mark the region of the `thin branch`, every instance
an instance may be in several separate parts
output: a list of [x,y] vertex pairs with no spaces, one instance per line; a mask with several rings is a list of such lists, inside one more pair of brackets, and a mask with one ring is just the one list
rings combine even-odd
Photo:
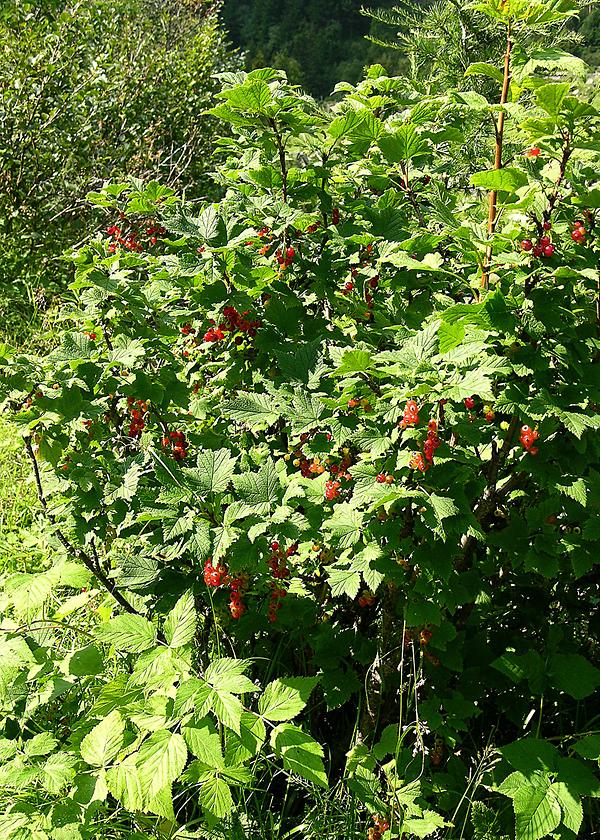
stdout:
[[[25,437],[24,440],[27,453],[31,461],[34,474],[37,495],[45,516],[52,525],[55,533],[61,544],[70,555],[83,563],[86,567],[98,580],[123,609],[132,614],[140,614],[118,589],[115,583],[100,568],[99,558],[97,561],[84,550],[72,544],[57,525],[55,517],[49,509],[43,490],[39,468],[32,444],[31,437]],[[92,546],[93,554],[97,558],[96,546]]]
[[[504,69],[503,84],[500,102],[501,107],[507,102],[511,76],[510,64],[512,47],[510,19],[507,28],[507,35],[506,50],[504,58]],[[504,133],[505,110],[501,108],[495,128],[496,141],[495,146],[495,162],[494,169],[499,171],[502,167],[503,137]],[[497,222],[497,190],[491,190],[489,196],[488,229],[488,240],[493,237]],[[489,283],[489,274],[493,251],[491,240],[486,248],[481,284],[481,289],[487,290]]]

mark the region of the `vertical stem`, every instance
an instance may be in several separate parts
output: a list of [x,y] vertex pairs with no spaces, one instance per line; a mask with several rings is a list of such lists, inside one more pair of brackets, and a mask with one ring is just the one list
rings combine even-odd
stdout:
[[[511,75],[510,64],[512,47],[510,19],[507,26],[507,37],[506,50],[504,58],[504,74],[500,105],[504,105],[507,102]],[[496,139],[495,150],[495,161],[494,170],[502,169],[503,134],[504,130],[505,113],[502,109],[499,114],[495,132]],[[495,231],[497,219],[497,190],[492,190],[489,195],[488,231],[488,238],[492,237]],[[490,241],[486,249],[481,282],[481,286],[484,290],[488,288],[489,282],[489,272],[492,256],[492,245]]]

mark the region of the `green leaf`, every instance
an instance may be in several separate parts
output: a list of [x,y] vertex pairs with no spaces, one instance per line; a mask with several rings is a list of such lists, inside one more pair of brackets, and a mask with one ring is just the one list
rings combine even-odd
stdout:
[[464,76],[483,75],[493,79],[501,85],[503,84],[504,78],[502,71],[496,66],[482,62],[475,62],[469,66],[465,72]]
[[243,763],[257,754],[266,737],[266,730],[262,719],[252,712],[243,711],[241,719],[239,735],[233,732],[227,733],[225,752],[226,765],[234,765]]
[[387,161],[391,163],[398,163],[407,162],[417,155],[428,150],[427,142],[419,135],[414,125],[408,123],[400,126],[391,134],[382,135],[378,138],[377,142]]
[[251,512],[260,515],[266,515],[272,507],[279,501],[281,494],[281,482],[272,458],[268,458],[257,473],[249,472],[234,476],[233,480],[240,497],[252,510]]
[[232,478],[233,472],[237,459],[229,450],[224,448],[219,450],[202,450],[197,457],[197,466],[193,468],[185,468],[183,472],[186,478],[186,483],[195,490],[204,493],[221,493],[226,490]]
[[140,771],[136,764],[136,755],[129,755],[122,762],[110,768],[106,774],[107,787],[110,792],[127,810],[132,812],[142,810],[144,801]]
[[550,743],[541,739],[525,738],[500,748],[499,752],[506,758],[515,769],[527,774],[537,771],[550,771],[556,769],[559,756],[558,750]]
[[291,677],[276,680],[267,685],[259,701],[259,714],[268,720],[274,722],[291,720],[305,708],[311,693],[319,681],[319,677]]
[[168,615],[164,627],[164,632],[167,641],[172,648],[176,648],[184,646],[193,640],[196,628],[196,614],[193,594],[191,590],[187,590],[181,597]]
[[461,323],[451,323],[444,321],[440,326],[438,333],[439,345],[439,352],[443,355],[461,344],[465,336],[465,326]]
[[360,588],[361,581],[361,577],[360,573],[352,568],[344,568],[333,566],[327,566],[327,576],[332,595],[335,597],[346,595],[352,599],[356,597]]
[[255,692],[257,689],[254,684],[245,674],[251,664],[250,660],[240,660],[229,658],[221,658],[213,660],[206,670],[205,677],[206,681],[213,687],[219,691],[223,691],[230,692],[234,694],[240,694],[248,692]]
[[526,776],[520,772],[514,771],[500,786],[498,790],[512,799],[515,816],[516,830],[516,840],[540,840],[545,837],[559,825],[561,818],[561,809],[556,797],[550,789],[551,785],[550,778],[547,774],[538,772],[531,773]]
[[80,750],[82,758],[89,764],[93,766],[104,767],[111,763],[118,753],[122,746],[125,727],[119,711],[114,710],[95,726],[92,730],[81,742]]
[[214,723],[208,718],[204,718],[198,721],[192,721],[182,727],[182,734],[189,750],[205,764],[214,768],[220,768],[224,766],[224,762],[221,747],[221,738],[215,727]]
[[577,836],[583,820],[583,809],[579,799],[572,795],[567,785],[562,782],[556,782],[550,786],[550,791],[556,798],[560,806],[562,813],[562,823]]
[[96,634],[100,641],[113,645],[116,649],[132,652],[142,652],[156,644],[156,630],[150,621],[139,615],[128,614],[116,617],[96,628]]
[[271,734],[271,743],[278,755],[282,756],[284,768],[321,787],[327,789],[328,783],[323,762],[323,748],[309,735],[293,724],[284,723],[276,727]]
[[584,657],[578,654],[555,654],[550,658],[549,677],[554,687],[574,698],[580,700],[593,694],[600,685],[600,670],[594,666]]
[[332,516],[324,524],[324,529],[329,532],[341,550],[350,548],[360,540],[362,532],[363,520],[363,514],[355,509],[348,503],[341,503],[336,505]]
[[482,171],[476,173],[471,176],[471,182],[474,186],[483,188],[489,190],[502,191],[511,193],[526,185],[528,181],[526,173],[513,167],[506,167],[506,168]]
[[50,756],[42,766],[42,784],[46,791],[52,794],[58,794],[66,788],[71,783],[75,776],[75,767],[77,763],[77,759],[73,756],[63,752],[60,752]]
[[537,104],[551,116],[554,117],[558,116],[562,104],[570,89],[570,85],[567,81],[566,82],[552,83],[543,85],[537,88],[535,96]]
[[217,776],[212,777],[205,773],[204,778],[199,779],[203,782],[198,795],[200,804],[204,810],[216,820],[220,820],[226,817],[231,811],[233,807],[233,801],[229,785],[221,778]]
[[403,824],[403,828],[419,838],[425,838],[437,832],[439,828],[445,827],[448,823],[438,814],[430,810],[426,809],[420,817],[409,817]]
[[222,410],[224,416],[246,425],[254,431],[264,429],[274,424],[280,418],[280,412],[274,408],[272,396],[254,393],[240,393],[238,397],[224,404]]
[[239,698],[232,693],[221,689],[213,689],[211,696],[211,701],[213,710],[219,721],[239,735],[243,707]]
[[332,376],[343,376],[351,374],[367,372],[371,367],[371,363],[372,359],[371,355],[368,351],[360,350],[346,350],[342,355],[340,363],[336,369],[332,372]]
[[162,789],[169,786],[182,773],[187,757],[187,748],[182,735],[164,730],[159,730],[151,735],[141,746],[137,754],[136,763],[141,784],[146,800],[159,794]]
[[24,742],[23,747],[24,754],[28,757],[44,756],[54,751],[58,745],[58,741],[49,732],[43,732],[36,735],[32,738]]

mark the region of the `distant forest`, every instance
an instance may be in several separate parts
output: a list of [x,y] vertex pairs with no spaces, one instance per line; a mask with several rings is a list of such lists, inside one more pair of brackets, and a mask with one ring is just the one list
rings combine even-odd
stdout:
[[372,21],[360,13],[360,7],[389,8],[394,5],[393,0],[375,0],[371,3],[364,0],[224,0],[223,19],[233,44],[245,51],[249,68],[270,65],[286,70],[291,81],[301,84],[318,97],[327,96],[339,80],[357,81],[365,65],[381,61],[389,70],[398,70],[401,58],[399,54],[371,43],[364,37],[371,31]]
[[[317,97],[328,97],[338,80],[357,81],[366,65],[380,62],[391,72],[398,72],[402,66],[402,53],[380,47],[364,38],[368,34],[383,34],[385,40],[393,37],[393,30],[378,32],[374,23],[359,12],[363,6],[375,9],[390,8],[398,4],[392,0],[291,0],[224,0],[222,17],[233,44],[244,52],[248,69],[269,65],[284,69],[292,82],[300,84]],[[580,32],[586,44],[573,50],[594,66],[600,65],[600,9],[590,12],[582,12]]]

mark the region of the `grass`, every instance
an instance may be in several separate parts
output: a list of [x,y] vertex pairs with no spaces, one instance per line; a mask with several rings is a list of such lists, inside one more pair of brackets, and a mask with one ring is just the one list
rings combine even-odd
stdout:
[[34,570],[39,566],[43,551],[41,538],[43,534],[37,499],[30,468],[19,433],[11,423],[0,416],[0,574],[17,571],[21,572]]

